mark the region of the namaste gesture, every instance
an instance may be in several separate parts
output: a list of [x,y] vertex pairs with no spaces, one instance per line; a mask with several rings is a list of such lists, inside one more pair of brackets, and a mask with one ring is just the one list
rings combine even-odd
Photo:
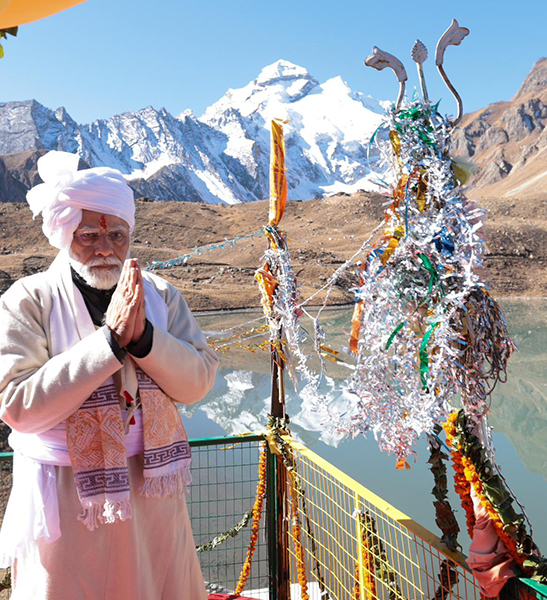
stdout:
[[105,318],[105,323],[112,331],[119,345],[123,348],[130,343],[139,341],[145,331],[145,309],[144,284],[141,270],[137,259],[132,258],[125,261],[119,282],[110,302]]

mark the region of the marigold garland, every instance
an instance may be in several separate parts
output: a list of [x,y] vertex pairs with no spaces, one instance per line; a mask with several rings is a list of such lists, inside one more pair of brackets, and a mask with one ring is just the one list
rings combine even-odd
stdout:
[[301,590],[301,596],[302,600],[309,600],[308,589],[308,585],[306,573],[306,567],[304,557],[304,551],[301,539],[301,526],[299,512],[299,503],[297,486],[292,475],[290,475],[290,492],[292,519],[292,533],[295,546],[295,550],[297,566],[297,575]]
[[[296,469],[296,465],[292,451],[288,443],[284,440],[282,436],[289,433],[288,427],[289,421],[288,417],[282,418],[276,418],[269,414],[269,439],[276,453],[280,455],[286,470],[289,480],[290,493],[289,495],[291,511],[292,535],[295,548],[295,553],[297,565],[297,575],[301,590],[301,596],[302,600],[309,600],[304,549],[301,540],[301,527],[299,509],[299,497],[304,503],[304,493],[302,489],[300,478]],[[318,572],[320,584],[322,584],[322,578]],[[310,531],[308,532],[313,544],[313,538]]]
[[[511,556],[527,576],[544,577],[545,561],[524,526],[524,517],[513,510],[510,506],[513,499],[499,477],[497,477],[478,439],[469,431],[465,414],[461,409],[450,415],[443,426],[446,433],[447,442],[450,447],[455,473],[456,490],[462,501],[462,505],[466,513],[468,530],[472,539],[475,517],[471,495],[471,486],[493,523],[497,533]],[[494,498],[502,499],[500,506],[496,505]],[[502,503],[504,507],[504,519],[501,514]]]
[[[364,572],[364,579],[365,593],[362,600],[374,600],[377,596],[376,582],[374,578],[374,560],[371,551],[371,546],[370,533],[367,527],[367,523],[372,517],[361,512],[358,515],[361,526],[361,541]],[[360,568],[359,561],[356,561],[354,576],[355,583],[351,600],[361,600],[361,596],[359,572]]]
[[454,447],[454,437],[456,433],[455,423],[458,413],[457,411],[449,415],[449,416],[443,427],[446,433],[447,442],[451,449],[451,458],[454,470],[455,491],[461,499],[462,507],[465,511],[467,528],[470,538],[473,539],[475,522],[476,522],[471,495],[471,486],[464,473],[464,468],[462,462],[462,453]]
[[266,494],[266,473],[267,445],[264,441],[259,460],[257,490],[252,515],[251,535],[246,558],[234,594],[239,595],[243,592],[249,578],[255,549],[259,531],[264,499]]

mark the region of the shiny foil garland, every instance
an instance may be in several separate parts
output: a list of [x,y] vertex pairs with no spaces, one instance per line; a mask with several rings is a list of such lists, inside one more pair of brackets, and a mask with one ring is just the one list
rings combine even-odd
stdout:
[[390,203],[386,211],[384,234],[370,251],[363,267],[362,284],[356,291],[358,324],[354,329],[357,364],[350,387],[355,399],[351,417],[340,427],[352,435],[373,432],[381,449],[395,454],[401,467],[421,433],[432,434],[435,424],[445,420],[458,391],[467,414],[478,422],[489,409],[490,394],[497,381],[504,379],[508,359],[515,346],[508,334],[501,311],[479,275],[486,244],[479,234],[484,211],[466,198],[455,174],[455,161],[450,155],[450,122],[428,103],[415,101],[399,110],[388,112],[385,127],[390,135],[380,148],[386,160],[390,160],[394,177]]
[[[305,353],[302,346],[307,336],[300,324],[300,318],[302,311],[298,305],[299,291],[292,265],[286,238],[276,226],[268,225],[265,230],[270,242],[270,247],[265,253],[263,258],[264,262],[263,267],[257,271],[256,277],[262,294],[262,302],[270,331],[270,343],[274,344],[281,338],[284,343],[284,353],[283,358],[289,374],[295,385],[297,385],[296,370],[307,385],[316,386],[318,377],[308,366],[309,354]],[[275,281],[271,281],[272,277],[275,272]]]
[[[467,415],[482,423],[486,449],[493,460],[490,430],[485,417],[494,385],[505,378],[507,360],[515,347],[509,336],[499,306],[490,295],[479,273],[486,245],[479,234],[485,211],[466,198],[461,187],[468,174],[468,165],[450,156],[451,123],[427,102],[417,101],[387,114],[382,134],[375,136],[383,161],[391,166],[391,197],[384,221],[362,245],[358,252],[341,265],[321,288],[304,301],[300,300],[286,239],[273,222],[264,229],[271,243],[257,276],[271,343],[279,344],[279,354],[295,384],[297,371],[304,385],[300,393],[304,401],[325,416],[325,422],[338,431],[352,435],[373,432],[382,450],[395,453],[401,467],[421,433],[432,433],[435,424],[443,422],[458,392]],[[340,360],[339,351],[329,346],[319,318],[336,283],[361,258],[361,286],[355,291],[357,303],[350,342],[357,364],[348,386],[354,401],[343,415],[333,403],[334,394],[319,391],[326,377],[325,361]],[[241,347],[252,351],[268,347],[265,343],[247,344],[249,338],[261,335],[255,330],[214,345],[219,352]],[[310,318],[313,325],[313,343],[321,365],[317,373],[309,367],[310,354],[302,348],[308,335],[301,323],[302,314]],[[315,317],[305,309],[322,292],[326,298]],[[372,244],[375,235],[383,228],[383,234]],[[174,266],[172,261],[166,261],[165,267]]]

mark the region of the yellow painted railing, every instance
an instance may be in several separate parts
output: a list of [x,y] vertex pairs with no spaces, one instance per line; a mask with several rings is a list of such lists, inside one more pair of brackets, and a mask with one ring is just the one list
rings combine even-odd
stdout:
[[[465,565],[465,559],[462,554],[449,551],[436,536],[289,436],[283,438],[292,450],[298,479],[299,497],[298,509],[301,526],[301,539],[304,550],[310,597],[334,600],[367,599],[405,600],[482,599],[478,585]],[[291,580],[297,582],[297,559],[295,535],[291,531],[289,544],[291,555]]]

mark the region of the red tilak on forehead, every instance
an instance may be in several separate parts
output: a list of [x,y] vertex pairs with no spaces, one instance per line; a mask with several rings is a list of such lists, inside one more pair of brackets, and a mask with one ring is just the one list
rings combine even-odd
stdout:
[[106,215],[102,215],[100,219],[100,220],[99,224],[102,229],[106,229],[107,225]]

